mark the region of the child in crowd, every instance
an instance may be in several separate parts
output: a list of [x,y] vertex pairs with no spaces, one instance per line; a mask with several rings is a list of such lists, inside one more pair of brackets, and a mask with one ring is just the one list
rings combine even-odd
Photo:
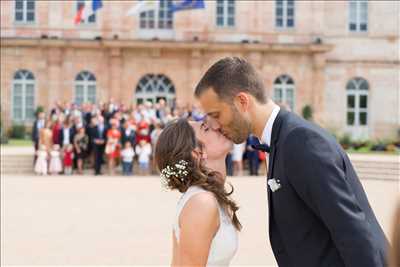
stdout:
[[40,144],[40,148],[36,153],[37,158],[35,164],[35,173],[39,175],[47,175],[48,164],[47,159],[48,161],[48,154],[46,145],[42,144],[41,146]]
[[64,174],[67,175],[71,175],[72,173],[73,158],[74,158],[73,148],[72,144],[68,144],[70,145],[67,145],[66,149],[64,152],[64,157],[63,161],[64,165]]
[[145,175],[149,173],[150,161],[150,157],[152,153],[152,149],[150,143],[148,142],[144,139],[142,139],[138,145],[136,147],[136,153],[138,156],[138,158],[140,173],[138,174]]
[[121,151],[122,161],[123,175],[132,175],[133,171],[132,169],[133,165],[133,160],[135,153],[130,141],[126,141],[124,144],[124,149]]
[[60,147],[58,144],[54,144],[53,147],[52,151],[50,153],[50,163],[49,172],[54,175],[55,175],[59,174],[62,170],[62,165],[60,151]]

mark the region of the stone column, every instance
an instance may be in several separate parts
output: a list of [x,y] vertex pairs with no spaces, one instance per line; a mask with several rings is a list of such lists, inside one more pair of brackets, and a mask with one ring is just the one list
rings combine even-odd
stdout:
[[251,51],[246,55],[246,59],[261,73],[262,72],[263,62],[263,56],[262,52],[256,51]]
[[47,93],[47,101],[46,105],[50,110],[54,106],[55,102],[56,102],[62,99],[62,91],[61,87],[62,83],[62,79],[61,64],[63,60],[62,49],[58,47],[49,47],[47,53],[47,58],[48,76],[47,74],[48,80],[39,86],[43,88],[38,88],[39,92],[43,93]]
[[193,104],[194,100],[194,91],[197,84],[200,80],[203,74],[202,71],[202,62],[201,58],[203,53],[199,50],[192,50],[190,54],[189,55],[188,78],[188,82],[185,99],[187,99],[187,102],[190,107]]
[[11,64],[7,64],[7,60],[11,61],[11,57],[8,52],[13,50],[13,48],[7,47],[1,47],[1,51],[0,64],[1,65],[0,72],[0,86],[1,92],[0,103],[1,113],[0,113],[2,124],[3,133],[5,134],[7,130],[12,124],[12,102],[13,102],[11,97],[13,88],[12,89],[13,76],[16,70],[12,68]]
[[313,116],[314,120],[322,125],[325,123],[324,118],[325,118],[324,114],[325,102],[324,104],[325,99],[324,98],[326,88],[325,87],[325,78],[324,71],[326,63],[326,59],[325,54],[321,53],[317,53],[313,55],[313,61],[312,84],[312,100]]
[[[102,96],[106,98],[114,98],[114,100],[118,101],[125,104],[129,104],[131,101],[131,99],[127,99],[126,95],[122,87],[121,78],[122,80],[122,65],[121,48],[111,48],[109,54],[109,60],[110,64],[109,79],[108,78],[109,84],[107,89],[107,95],[106,92],[102,92]],[[107,99],[101,99],[101,101],[105,101]],[[104,90],[106,88],[101,88]]]
[[271,72],[271,66],[276,66],[275,59],[271,56],[272,54],[268,52],[263,52],[261,58],[260,74],[262,78],[267,96],[270,100],[273,97],[272,92],[272,79],[275,77],[272,77]]
[[74,52],[74,48],[72,47],[65,47],[63,51],[63,60],[61,65],[63,80],[60,87],[61,87],[61,92],[59,100],[70,102],[74,101],[73,97],[75,96],[75,80],[76,76],[80,70],[74,67],[76,63],[75,53]]

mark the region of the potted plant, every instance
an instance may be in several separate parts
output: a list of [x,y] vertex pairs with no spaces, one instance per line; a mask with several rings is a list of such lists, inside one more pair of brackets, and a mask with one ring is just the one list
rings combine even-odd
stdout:
[[312,119],[313,114],[313,110],[311,106],[309,105],[305,105],[302,110],[302,115],[304,119],[311,121]]
[[26,137],[26,130],[25,125],[21,124],[13,124],[10,131],[10,136],[11,138],[20,139],[25,139]]
[[2,119],[0,116],[0,144],[6,144],[8,143],[8,139],[6,134],[4,132]]
[[351,138],[349,134],[345,134],[340,138],[339,142],[343,148],[344,150],[345,148],[345,150],[350,148],[352,143],[352,142]]
[[373,145],[371,149],[372,151],[376,151],[381,152],[386,151],[386,146],[385,142],[381,140],[377,140],[374,145]]

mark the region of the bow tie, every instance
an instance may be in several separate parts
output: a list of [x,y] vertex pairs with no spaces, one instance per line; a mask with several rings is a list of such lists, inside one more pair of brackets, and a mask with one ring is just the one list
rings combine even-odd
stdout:
[[252,145],[252,148],[256,150],[262,151],[268,153],[270,153],[271,149],[269,148],[271,147],[265,144],[255,144],[257,145]]

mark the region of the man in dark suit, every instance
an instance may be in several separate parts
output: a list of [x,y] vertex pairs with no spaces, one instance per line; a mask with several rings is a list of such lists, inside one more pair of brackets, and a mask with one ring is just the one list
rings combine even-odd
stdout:
[[121,144],[124,146],[126,142],[130,142],[133,148],[134,147],[136,146],[136,134],[135,127],[132,125],[131,125],[129,121],[125,121],[122,125],[123,125],[120,130],[121,134]]
[[249,170],[251,176],[258,176],[259,164],[260,160],[259,151],[253,147],[255,146],[253,145],[259,145],[259,141],[258,138],[253,135],[251,135],[247,138],[246,145],[246,155],[248,163]]
[[244,142],[251,132],[263,142],[256,148],[270,151],[267,184],[269,212],[269,232],[270,242],[279,267],[297,266],[304,267],[344,266],[359,267],[386,266],[386,253],[388,242],[371,208],[364,190],[348,157],[332,136],[324,130],[292,113],[283,110],[268,98],[261,78],[250,64],[239,58],[225,58],[212,65],[196,87],[195,93],[207,115],[207,122],[211,128],[218,131],[238,144]]
[[98,120],[96,115],[92,115],[89,122],[86,126],[86,132],[88,136],[89,141],[88,146],[87,153],[89,156],[89,161],[91,166],[94,166],[94,158],[95,160],[94,153],[94,138],[98,130],[97,128]]
[[45,117],[45,113],[43,112],[39,112],[37,115],[37,117],[33,124],[32,128],[31,139],[34,144],[35,153],[34,155],[34,159],[33,163],[35,164],[37,158],[36,153],[36,152],[39,148],[39,146],[40,130],[45,127],[45,122],[46,124]]
[[32,129],[32,135],[31,137],[34,144],[35,150],[36,152],[38,149],[39,141],[39,137],[40,129],[44,127],[45,127],[45,113],[43,112],[39,112],[37,115],[37,119],[34,121]]
[[98,117],[97,125],[95,128],[95,130],[91,132],[91,137],[89,138],[93,140],[93,147],[95,158],[95,162],[94,167],[95,171],[95,175],[100,175],[101,173],[101,166],[103,162],[103,158],[105,149],[106,139],[106,132],[107,130],[104,122],[104,118],[101,116]]
[[70,144],[73,145],[74,135],[75,137],[76,132],[69,121],[69,119],[66,119],[64,122],[62,127],[60,131],[59,138],[59,144],[64,148],[68,145]]

